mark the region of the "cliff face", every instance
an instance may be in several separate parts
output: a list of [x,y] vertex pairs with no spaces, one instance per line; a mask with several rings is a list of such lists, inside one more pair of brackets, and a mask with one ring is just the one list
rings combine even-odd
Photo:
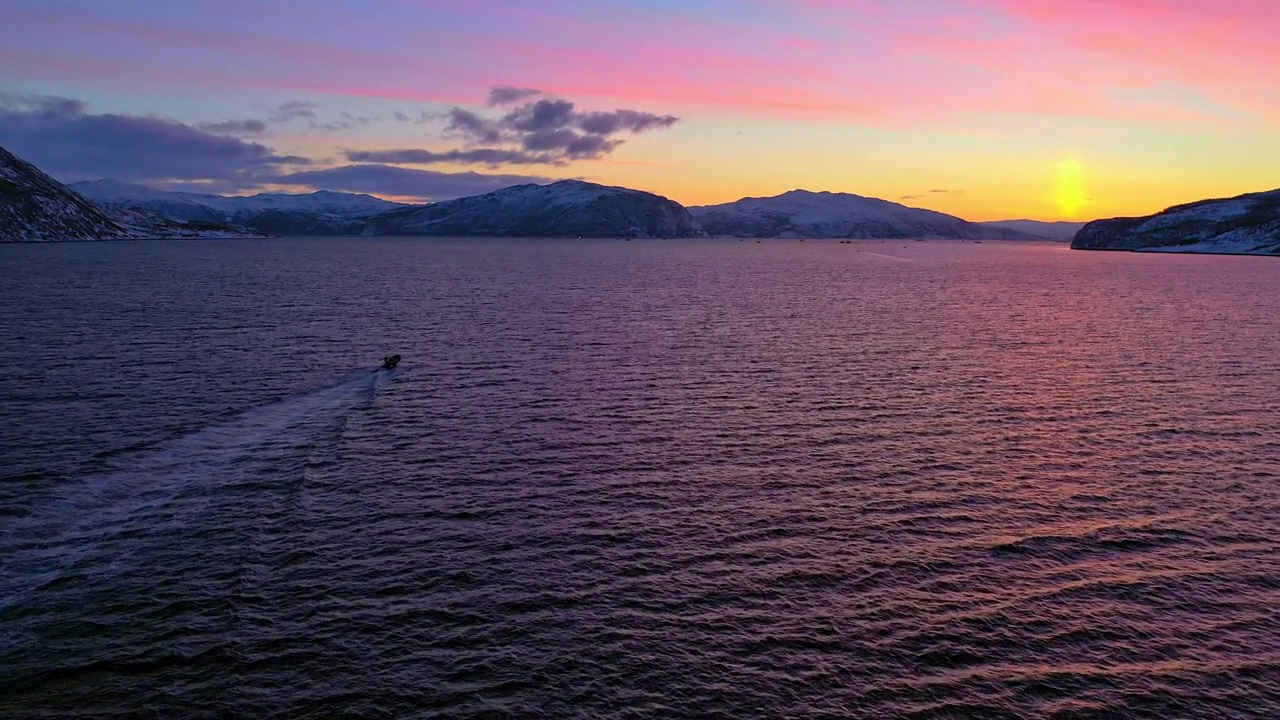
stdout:
[[29,163],[0,148],[0,241],[20,242],[117,239],[130,236],[128,231],[91,202],[70,190]]
[[1072,248],[1091,250],[1122,250],[1160,252],[1255,254],[1280,254],[1280,189],[1219,200],[1207,200],[1173,207],[1152,216],[1093,221],[1080,230],[1072,241]]
[[576,181],[563,181],[544,186],[521,185],[478,196],[386,213],[369,218],[365,234],[390,235],[555,237],[579,237],[678,238],[699,237],[705,234],[683,206],[665,198],[645,192]]

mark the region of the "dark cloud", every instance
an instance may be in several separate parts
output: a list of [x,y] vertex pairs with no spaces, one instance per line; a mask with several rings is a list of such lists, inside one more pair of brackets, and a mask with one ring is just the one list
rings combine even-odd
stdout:
[[62,115],[72,115],[84,113],[87,109],[87,104],[82,101],[55,96],[25,94],[0,91],[0,110],[20,110],[44,113],[57,116]]
[[625,141],[618,139],[610,139],[603,136],[590,134],[578,137],[565,147],[565,154],[574,159],[593,159],[601,157],[610,153]]
[[[544,97],[522,103],[497,118],[488,118],[470,110],[454,107],[447,114],[446,135],[464,138],[471,145],[504,145],[518,147],[520,151],[504,148],[472,148],[484,157],[497,159],[509,151],[512,164],[544,163],[561,164],[570,160],[597,159],[608,155],[625,141],[615,136],[624,133],[638,133],[670,127],[680,121],[677,117],[621,108],[610,112],[578,112],[574,103],[567,100]],[[513,104],[542,93],[536,90],[499,86],[490,91],[490,106]],[[441,155],[420,150],[420,157],[433,158],[422,162],[444,162]],[[490,160],[473,160],[460,155],[451,160],[457,162],[482,162],[488,164]]]
[[508,113],[501,122],[502,125],[517,131],[532,132],[543,132],[567,127],[573,119],[575,105],[570,101],[542,99],[522,106]]
[[392,119],[398,122],[409,123],[419,125],[427,123],[440,118],[440,115],[421,111],[415,116],[398,110],[393,112]]
[[309,128],[327,131],[346,130],[369,125],[374,121],[370,118],[362,116],[356,116],[348,112],[343,111],[336,119],[325,121],[315,120],[309,123]]
[[463,136],[473,142],[489,144],[503,142],[503,133],[496,122],[483,118],[470,111],[455,107],[448,111],[446,116],[449,121],[445,132]]
[[214,134],[231,135],[251,135],[263,133],[266,129],[266,125],[263,121],[251,119],[204,123],[198,123],[194,126],[200,130]]
[[517,102],[543,94],[540,90],[528,88],[518,88],[510,86],[500,86],[502,85],[491,88],[487,104],[491,107],[511,104]]
[[587,133],[602,135],[608,135],[623,131],[638,133],[653,129],[667,128],[678,122],[678,118],[668,115],[662,116],[645,112],[620,109],[612,112],[602,112],[582,113],[577,116],[577,126]]
[[253,187],[260,175],[280,172],[284,166],[310,164],[309,159],[279,154],[264,145],[212,132],[164,118],[90,113],[82,102],[60,98],[17,98],[9,96],[0,99],[0,144],[65,182],[106,177],[137,182],[185,181],[211,181]]
[[610,139],[600,135],[583,135],[569,129],[559,129],[529,133],[522,138],[522,146],[529,151],[557,151],[571,159],[588,159],[597,158],[609,153],[622,143],[622,140]]
[[521,144],[524,149],[534,151],[563,150],[582,137],[570,129],[551,129],[527,133],[521,140]]
[[505,174],[493,175],[470,172],[452,173],[411,169],[379,164],[359,164],[326,169],[281,174],[268,178],[268,182],[285,185],[299,185],[321,190],[367,193],[376,195],[417,198],[422,200],[439,201],[481,194],[513,185],[533,183],[538,184],[554,182],[554,178]]
[[920,194],[913,194],[901,196],[899,200],[915,200],[927,198],[932,195],[945,194],[960,195],[964,195],[964,190],[938,189],[932,189],[925,192],[922,191]]
[[289,101],[269,113],[269,122],[282,124],[304,119],[309,129],[314,130],[329,131],[346,130],[369,125],[374,122],[373,118],[357,116],[345,111],[336,116],[322,117],[321,113],[322,107],[316,103],[301,101]]
[[420,149],[398,149],[379,151],[345,151],[345,155],[351,162],[372,163],[421,164],[456,163],[495,166],[506,164],[563,164],[552,155],[542,154],[531,154],[523,151],[497,148],[476,148],[465,150],[451,150],[443,152],[437,152]]
[[320,107],[315,103],[300,101],[291,101],[283,104],[271,113],[270,120],[275,123],[286,123],[300,118],[312,121],[318,121],[317,111]]
[[[495,166],[536,164],[561,165],[573,160],[598,159],[611,153],[625,142],[616,135],[668,128],[679,121],[675,116],[623,109],[606,112],[577,112],[573,102],[552,98],[540,98],[523,103],[495,119],[457,106],[442,115],[447,122],[444,135],[461,138],[469,147],[441,152],[422,149],[402,149],[382,151],[347,151],[347,158],[354,162],[421,164],[453,163]],[[499,86],[490,91],[490,105],[510,104],[541,92],[533,90]],[[397,110],[392,117],[399,122],[417,122],[413,116]],[[422,113],[421,120],[441,118]]]
[[[186,187],[226,193],[253,190],[269,184],[302,184],[402,196],[430,198],[458,197],[519,183],[552,181],[540,176],[437,172],[390,167],[397,163],[425,165],[447,163],[493,167],[508,165],[562,165],[570,161],[605,157],[624,142],[623,135],[670,127],[678,118],[639,111],[579,112],[571,101],[541,96],[537,90],[502,86],[489,93],[495,115],[454,107],[445,114],[397,111],[380,119],[327,111],[315,102],[289,101],[268,110],[262,119],[237,119],[189,123],[159,117],[92,113],[83,102],[71,99],[0,92],[0,143],[66,182],[107,177],[159,187]],[[267,132],[272,124],[291,123],[317,130],[345,130],[390,120],[406,123],[444,122],[447,134],[462,138],[466,145],[445,150],[406,149],[344,152],[351,165],[320,170],[309,159],[280,153],[247,137]]]

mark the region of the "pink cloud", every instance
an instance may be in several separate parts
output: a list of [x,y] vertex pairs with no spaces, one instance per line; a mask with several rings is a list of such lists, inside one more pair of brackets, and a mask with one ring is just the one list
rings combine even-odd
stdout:
[[1280,60],[1280,43],[1275,42],[1275,29],[1280,26],[1280,4],[1266,0],[1105,0],[974,0],[982,6],[997,10],[1022,23],[1026,32],[1040,38],[1060,52],[1069,53],[1096,68],[1106,82],[1123,75],[1147,77],[1149,84],[1178,83],[1229,104],[1251,107],[1249,96],[1260,87],[1275,87]]
[[[1276,86],[1275,68],[1280,67],[1280,43],[1273,42],[1269,30],[1280,26],[1280,3],[1245,0],[1210,3],[1188,0],[961,0],[923,10],[921,5],[873,0],[802,0],[800,6],[849,33],[886,35],[890,85],[910,87],[909,93],[890,92],[885,99],[897,110],[941,108],[982,112],[1023,112],[1180,122],[1222,121],[1223,110],[1249,113],[1264,119],[1275,117],[1275,96],[1258,90]],[[1187,100],[1181,104],[1144,98],[1142,91],[1176,88]]]
[[[44,10],[14,11],[5,22],[26,31],[90,39],[58,50],[33,43],[6,51],[29,58],[19,70],[51,77],[72,75],[82,69],[128,82],[189,78],[218,84],[434,103],[479,103],[490,84],[532,86],[572,97],[585,105],[646,104],[652,110],[901,126],[958,122],[975,113],[1036,114],[1177,123],[1203,123],[1250,116],[1270,122],[1280,120],[1280,94],[1276,91],[1280,46],[1270,35],[1280,24],[1280,3],[1260,0],[892,0],[743,0],[741,17],[698,15],[696,1],[680,9],[560,0],[536,6],[487,0],[458,4],[424,0],[402,0],[377,16],[347,16],[336,4],[299,18],[306,33],[282,23],[258,24],[248,33],[233,27],[205,27],[197,16],[126,21],[88,12],[76,17]],[[231,7],[245,13],[253,4],[236,1]]]

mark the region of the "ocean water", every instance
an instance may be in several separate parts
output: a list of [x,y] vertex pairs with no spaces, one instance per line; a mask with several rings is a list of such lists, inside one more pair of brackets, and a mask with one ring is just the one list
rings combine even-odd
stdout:
[[[535,718],[1280,718],[1280,263],[1270,259],[1073,252],[1060,245],[983,243],[313,239],[0,246],[0,717],[251,717],[466,718],[488,710]],[[405,356],[395,372],[373,369],[391,351]]]

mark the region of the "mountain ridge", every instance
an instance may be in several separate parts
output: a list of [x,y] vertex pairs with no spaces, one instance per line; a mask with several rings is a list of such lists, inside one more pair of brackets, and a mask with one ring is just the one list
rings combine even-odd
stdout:
[[[931,238],[1032,240],[1063,239],[1075,223],[1014,220],[974,223],[948,214],[856,194],[798,189],[770,197],[748,197],[729,203],[687,208],[663,196],[643,191],[576,180],[512,186],[481,195],[422,205],[405,205],[368,195],[321,190],[308,193],[262,193],[242,197],[173,192],[108,179],[65,185],[0,146],[0,241],[38,241],[284,235],[380,235],[676,238],[716,236],[871,239]],[[1173,206],[1153,215],[1095,220],[1080,227],[1070,241],[1073,249],[1280,255],[1280,189],[1223,198],[1200,200]]]
[[662,196],[642,191],[575,180],[564,180],[544,185],[528,184],[512,186],[481,195],[396,210],[369,218],[365,233],[442,236],[457,235],[476,236],[682,238],[705,236],[686,208]]
[[0,240],[11,242],[25,242],[59,240],[101,240],[126,238],[130,236],[127,230],[95,205],[34,166],[0,147]]
[[957,217],[936,211],[909,207],[896,202],[853,194],[798,189],[769,197],[746,197],[734,202],[689,208],[690,213],[711,236],[750,237],[875,239],[935,238],[980,239],[991,235],[977,225]]
[[1067,242],[1071,240],[1086,223],[1070,221],[1042,221],[1026,219],[1008,219],[1010,220],[983,221],[975,223],[983,227],[995,230],[1006,230],[1021,233],[1048,240]]
[[272,214],[268,222],[279,225],[279,217],[273,213],[310,213],[329,219],[344,219],[404,208],[410,206],[363,194],[343,193],[324,190],[300,194],[266,193],[244,196],[226,196],[158,190],[150,187],[108,179],[70,184],[71,189],[98,203],[119,208],[141,208],[175,220],[249,227],[260,231],[258,219],[265,214]]
[[1201,200],[1172,206],[1153,215],[1095,220],[1080,230],[1070,244],[1073,249],[1224,254],[1280,255],[1280,189],[1217,199]]
[[[216,235],[409,235],[620,237],[707,237],[695,214],[707,218],[716,234],[768,237],[841,237],[878,238],[923,237],[1033,239],[1037,236],[1002,228],[985,229],[955,216],[848,193],[796,189],[772,198],[745,198],[735,203],[690,209],[655,193],[576,180],[512,186],[485,194],[423,205],[406,205],[367,195],[322,190],[297,194],[275,193],[229,196],[167,191],[111,179],[72,183],[66,192],[94,201],[99,212],[120,225],[120,237],[182,237]],[[740,216],[727,228],[716,225],[722,215],[738,209]]]

